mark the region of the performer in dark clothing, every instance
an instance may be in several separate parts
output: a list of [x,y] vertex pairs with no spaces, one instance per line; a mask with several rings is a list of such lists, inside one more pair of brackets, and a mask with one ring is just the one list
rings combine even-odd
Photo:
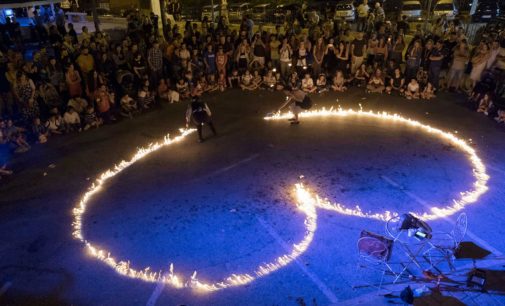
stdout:
[[305,92],[300,89],[293,89],[289,86],[283,91],[286,95],[286,101],[278,110],[279,113],[284,107],[290,106],[290,110],[294,117],[290,119],[292,125],[296,125],[299,124],[298,115],[302,110],[309,110],[312,106],[312,102],[309,96]]
[[194,97],[192,101],[188,106],[186,113],[186,127],[189,127],[189,123],[192,122],[196,126],[200,143],[204,141],[202,134],[202,128],[204,124],[208,125],[212,131],[214,135],[218,135],[212,122],[212,115],[210,110],[206,103],[200,101],[198,97]]

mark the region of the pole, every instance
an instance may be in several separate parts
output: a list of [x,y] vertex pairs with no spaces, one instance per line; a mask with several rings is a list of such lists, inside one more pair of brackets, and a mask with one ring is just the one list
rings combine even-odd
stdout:
[[93,0],[91,1],[92,7],[92,14],[95,27],[95,32],[99,32],[100,31],[99,20],[97,10],[97,6],[96,1],[98,0]]
[[428,0],[428,4],[427,13],[426,19],[424,23],[424,30],[427,31],[427,26],[430,21],[431,12],[432,0]]

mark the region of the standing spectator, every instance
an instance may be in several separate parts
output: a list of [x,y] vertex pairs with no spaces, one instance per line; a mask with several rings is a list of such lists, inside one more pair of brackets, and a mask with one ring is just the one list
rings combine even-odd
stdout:
[[442,65],[444,57],[444,55],[442,51],[443,47],[442,41],[438,40],[436,43],[434,48],[430,55],[429,60],[430,60],[428,76],[428,80],[436,90],[439,88],[439,79]]
[[13,103],[14,104],[13,98],[11,90],[11,86],[7,76],[7,68],[5,63],[0,63],[0,118],[5,115],[12,116],[14,113]]
[[216,74],[217,70],[216,65],[216,55],[214,52],[213,45],[208,43],[206,52],[204,54],[204,62],[207,74]]
[[410,27],[408,22],[407,17],[406,15],[403,15],[397,25],[397,31],[403,35],[404,35],[408,34],[410,30]]
[[277,39],[277,35],[272,34],[270,37],[269,47],[270,51],[270,59],[274,68],[279,69],[280,67],[280,52],[279,48],[281,44],[281,42]]
[[385,19],[385,14],[384,10],[381,5],[381,2],[376,2],[375,5],[374,13],[375,17],[375,21],[376,29],[380,28],[380,26],[384,23]]
[[223,74],[226,79],[226,69],[228,60],[228,56],[227,55],[224,51],[223,46],[219,46],[218,49],[218,51],[216,55],[216,65],[217,71],[219,75]]
[[313,49],[313,58],[312,71],[314,75],[319,76],[322,70],[322,66],[325,52],[326,48],[323,37],[319,37]]
[[[255,63],[259,64],[259,68],[262,69],[264,68],[265,64],[266,51],[265,44],[259,33],[255,35],[252,45],[254,59],[251,63],[252,66]],[[257,68],[255,67],[253,66],[253,68]]]
[[406,60],[405,76],[407,83],[411,79],[415,77],[419,68],[421,62],[422,52],[422,48],[420,40],[416,40],[411,48],[406,52],[405,56]]
[[80,69],[80,70],[83,74],[83,78],[87,94],[90,95],[92,91],[89,91],[93,89],[89,86],[93,83],[93,79],[95,68],[95,64],[93,56],[89,54],[89,50],[87,47],[83,47],[81,53],[78,57],[76,61]]
[[115,121],[115,119],[113,115],[112,114],[112,108],[114,101],[114,95],[108,91],[105,85],[101,85],[98,89],[95,94],[96,104],[98,109],[99,115],[103,120],[108,121]]
[[399,65],[402,63],[402,59],[403,51],[405,48],[404,36],[402,35],[398,35],[395,40],[393,45],[391,51],[389,58],[393,60]]
[[32,123],[34,118],[39,117],[39,109],[37,101],[35,100],[36,88],[34,82],[26,76],[26,74],[22,72],[18,72],[14,92],[20,107],[24,123],[28,125]]
[[490,55],[488,46],[486,43],[482,43],[477,49],[476,53],[474,55],[471,60],[472,64],[472,69],[470,74],[470,78],[472,82],[472,88],[474,88],[476,84],[480,81],[483,72],[486,67],[488,59]]
[[280,59],[281,71],[281,75],[284,79],[288,76],[290,72],[290,68],[292,64],[292,58],[293,52],[287,38],[283,38],[282,46],[280,50]]
[[468,46],[466,42],[462,41],[456,47],[453,52],[453,59],[450,68],[448,76],[448,82],[447,86],[449,90],[459,90],[460,86],[464,73],[465,68],[469,60],[469,53]]
[[[363,38],[363,34],[362,32],[358,32],[356,36],[356,37],[351,44],[351,50],[350,48],[351,58],[351,74],[354,75],[359,67],[360,67],[364,60],[364,56],[366,53],[366,42]],[[365,2],[368,0],[364,0]]]
[[296,65],[296,70],[300,76],[307,68],[307,61],[308,51],[304,42],[300,42],[299,47],[296,51],[295,53]]
[[57,10],[56,17],[56,25],[59,32],[62,36],[66,35],[67,33],[65,26],[66,20],[66,18],[65,13],[61,7],[60,6]]
[[158,84],[162,76],[163,62],[163,55],[159,45],[159,41],[154,41],[153,46],[149,49],[147,58],[150,72],[150,81],[154,84]]
[[357,9],[358,17],[357,32],[361,32],[365,31],[367,22],[367,20],[370,8],[368,5],[368,0],[363,0],[363,2],[359,5]]
[[72,97],[80,97],[82,94],[81,78],[79,73],[78,71],[74,69],[74,65],[70,64],[67,69],[66,76],[66,81],[68,88],[69,96]]

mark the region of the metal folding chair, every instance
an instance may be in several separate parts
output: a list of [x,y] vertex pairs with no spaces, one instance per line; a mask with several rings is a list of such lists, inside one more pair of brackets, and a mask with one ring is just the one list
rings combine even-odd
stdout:
[[460,245],[466,234],[467,228],[467,217],[466,213],[461,213],[458,217],[452,229],[449,233],[443,232],[438,233],[434,232],[430,243],[431,247],[426,251],[424,253],[425,257],[431,264],[433,268],[437,269],[437,265],[443,262],[447,262],[452,272],[455,270],[454,261],[456,259],[456,255],[460,247]]
[[398,277],[397,272],[396,274],[388,262],[391,257],[393,244],[393,240],[377,234],[366,231],[362,231],[359,239],[357,243],[359,258],[359,267],[376,269],[382,273],[380,282],[378,288],[380,291],[385,275],[388,274],[395,276],[395,282]]

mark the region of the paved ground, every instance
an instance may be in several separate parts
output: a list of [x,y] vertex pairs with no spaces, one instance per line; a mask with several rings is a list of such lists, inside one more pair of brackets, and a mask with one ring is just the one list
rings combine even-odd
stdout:
[[[214,112],[219,136],[198,145],[195,134],[185,141],[154,153],[113,179],[94,200],[84,220],[84,235],[99,246],[106,246],[118,258],[128,258],[136,267],[151,266],[153,270],[167,269],[174,262],[175,272],[187,277],[196,269],[201,280],[218,281],[229,274],[251,271],[260,263],[285,253],[284,248],[303,236],[303,216],[294,208],[291,191],[299,176],[304,174],[306,184],[327,198],[351,205],[358,204],[366,210],[421,211],[421,201],[447,203],[472,184],[470,166],[462,154],[455,149],[429,136],[403,126],[352,118],[304,120],[300,126],[289,126],[285,121],[267,122],[261,118],[283,100],[279,93],[262,92],[246,93],[230,91],[206,98]],[[71,237],[71,209],[96,175],[118,161],[131,155],[136,147],[145,145],[182,126],[185,104],[169,105],[134,119],[80,134],[55,138],[23,155],[16,156],[13,164],[16,174],[12,179],[1,181],[0,189],[0,305],[299,305],[301,298],[308,305],[384,305],[389,302],[373,288],[352,288],[357,285],[376,282],[378,277],[356,270],[356,241],[362,229],[383,233],[384,223],[339,215],[320,209],[317,233],[309,249],[298,261],[249,285],[210,294],[197,293],[188,289],[178,290],[122,277],[83,252],[82,245]],[[359,103],[366,109],[393,111],[472,139],[490,174],[489,191],[478,203],[466,209],[472,236],[465,239],[495,253],[481,264],[503,281],[501,253],[505,252],[503,203],[505,170],[503,158],[505,128],[463,106],[464,97],[443,93],[434,102],[409,101],[396,97],[364,94],[362,90],[354,89],[343,95],[328,94],[314,98],[317,107],[342,105],[357,108]],[[453,292],[453,297],[469,305],[503,305],[505,299],[499,295]],[[430,223],[436,230],[450,230],[451,223],[441,220]],[[406,286],[402,284],[388,289],[395,291]],[[494,291],[505,292],[503,284]]]

